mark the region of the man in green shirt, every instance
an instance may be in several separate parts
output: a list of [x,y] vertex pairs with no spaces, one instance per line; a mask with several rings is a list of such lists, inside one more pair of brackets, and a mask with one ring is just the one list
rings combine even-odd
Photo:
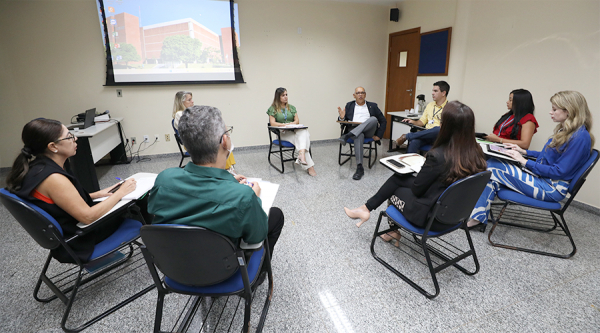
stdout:
[[194,106],[185,110],[179,122],[179,132],[182,140],[193,160],[183,168],[169,168],[159,174],[149,194],[148,212],[155,215],[153,224],[167,223],[200,226],[229,237],[236,244],[241,238],[247,243],[259,243],[268,237],[269,249],[271,254],[284,224],[284,216],[279,208],[271,208],[268,218],[262,207],[260,196],[261,189],[258,183],[248,183],[243,175],[233,176],[225,170],[226,161],[234,146],[231,140],[232,127],[226,127],[220,112],[217,108],[206,106]]

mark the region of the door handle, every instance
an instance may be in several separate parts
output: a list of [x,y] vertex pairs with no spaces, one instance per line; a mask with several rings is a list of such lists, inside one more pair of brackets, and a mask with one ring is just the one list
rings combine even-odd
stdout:
[[407,89],[409,90],[405,90],[409,92],[413,90],[411,89]]

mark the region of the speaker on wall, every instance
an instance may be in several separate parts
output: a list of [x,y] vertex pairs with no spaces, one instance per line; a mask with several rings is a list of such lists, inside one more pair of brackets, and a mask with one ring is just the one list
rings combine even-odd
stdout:
[[400,11],[398,8],[392,8],[390,11],[390,21],[398,22],[399,21]]

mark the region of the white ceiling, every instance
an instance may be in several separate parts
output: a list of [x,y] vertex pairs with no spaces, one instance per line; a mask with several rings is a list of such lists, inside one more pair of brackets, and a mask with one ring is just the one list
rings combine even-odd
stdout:
[[278,0],[281,1],[308,1],[329,2],[342,2],[361,3],[371,4],[384,5],[396,5],[405,0]]

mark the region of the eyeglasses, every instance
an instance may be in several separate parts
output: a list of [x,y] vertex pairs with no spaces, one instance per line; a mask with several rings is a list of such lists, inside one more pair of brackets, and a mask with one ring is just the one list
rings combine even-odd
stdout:
[[54,142],[57,143],[64,140],[71,140],[75,141],[76,137],[76,136],[71,133],[69,133],[66,138],[59,139]]
[[229,131],[229,137],[232,134],[233,130],[233,126],[229,126],[229,127],[223,134],[223,135],[221,135],[219,144],[223,143],[222,142],[223,136],[224,135],[228,133]]
[[362,92],[355,92],[355,94],[359,95],[363,95],[367,93],[364,91],[360,91]]

